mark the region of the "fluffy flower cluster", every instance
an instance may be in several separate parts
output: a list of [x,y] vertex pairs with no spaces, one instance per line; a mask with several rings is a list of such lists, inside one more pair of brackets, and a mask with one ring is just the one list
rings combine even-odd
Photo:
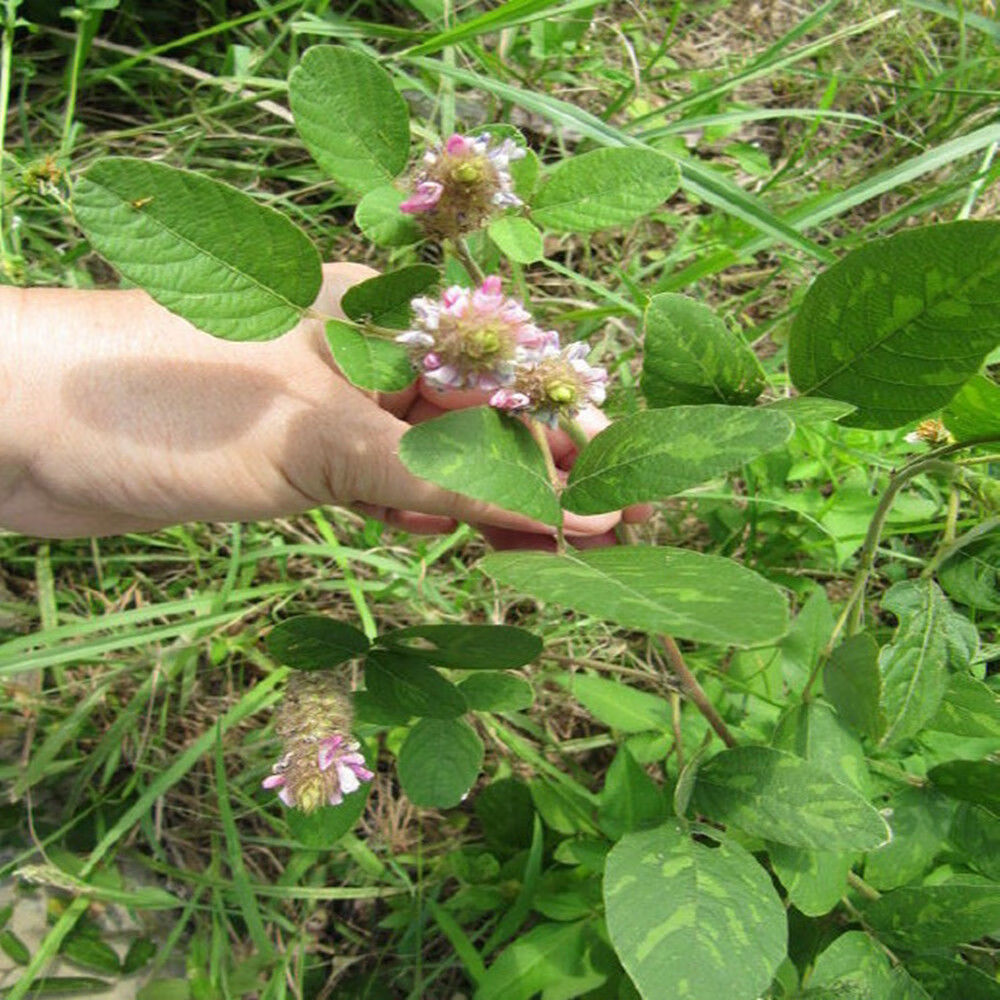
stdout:
[[904,439],[909,443],[917,444],[923,443],[935,446],[952,443],[954,439],[941,420],[932,418],[922,421],[913,432],[908,433]]
[[295,672],[289,680],[276,722],[276,730],[283,740],[283,753],[262,785],[268,789],[278,789],[279,798],[287,805],[308,813],[323,805],[340,805],[344,796],[359,789],[362,783],[371,781],[374,775],[366,766],[358,744],[345,735],[350,730],[351,718],[349,699],[336,676],[326,671]]
[[452,134],[442,147],[429,150],[424,156],[422,166],[414,178],[412,194],[399,206],[402,212],[419,217],[423,227],[429,235],[454,238],[479,229],[501,208],[522,204],[513,191],[513,182],[509,169],[510,162],[522,158],[526,152],[509,138],[496,143],[487,135],[475,137]]
[[536,418],[554,426],[560,416],[573,417],[584,404],[602,405],[605,397],[606,370],[587,364],[588,345],[576,342],[561,350],[557,332],[539,328],[520,302],[503,294],[500,277],[490,275],[477,289],[449,286],[438,300],[423,297],[413,300],[414,327],[395,338],[410,348],[415,363],[427,382],[439,389],[475,389],[491,391],[490,405],[509,412],[529,412]]

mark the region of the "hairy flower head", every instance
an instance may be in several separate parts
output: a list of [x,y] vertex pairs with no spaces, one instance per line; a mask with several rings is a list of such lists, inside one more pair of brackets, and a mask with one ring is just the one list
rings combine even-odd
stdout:
[[951,443],[955,440],[941,420],[933,418],[922,421],[917,427],[916,430],[905,435],[905,440],[910,443],[925,443],[933,446]]
[[395,339],[410,347],[415,363],[428,383],[440,389],[475,388],[492,391],[512,382],[517,362],[558,346],[558,335],[553,331],[545,331],[536,326],[520,302],[503,294],[500,277],[490,276],[475,290],[452,285],[437,299],[422,297],[413,300],[414,327]]
[[589,404],[599,406],[605,401],[607,377],[606,369],[589,365],[586,358],[589,348],[584,342],[576,342],[563,349],[549,348],[540,352],[536,357],[526,359],[517,368],[511,384],[495,391],[489,401],[490,405],[509,412],[526,412],[550,426],[556,426],[560,416],[571,419],[576,416],[582,407]]
[[324,805],[340,805],[342,799],[375,776],[367,768],[358,743],[348,736],[352,722],[349,698],[339,678],[327,671],[294,672],[290,678],[276,719],[276,730],[283,740],[283,752],[262,784],[266,789],[278,789],[278,797],[287,805],[308,813]]
[[526,152],[509,138],[498,142],[485,135],[475,137],[454,134],[440,147],[428,150],[418,171],[414,177],[412,193],[400,206],[401,211],[418,217],[425,231],[432,236],[454,238],[481,228],[500,208],[520,205],[522,201],[513,193],[513,182],[509,169],[510,162],[524,156]]

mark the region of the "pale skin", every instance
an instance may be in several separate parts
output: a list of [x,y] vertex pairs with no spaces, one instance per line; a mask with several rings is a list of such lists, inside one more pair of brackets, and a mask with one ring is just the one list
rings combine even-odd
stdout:
[[[418,385],[389,397],[362,393],[339,374],[323,338],[321,320],[309,318],[277,340],[259,344],[222,341],[195,329],[139,291],[0,288],[0,527],[45,538],[97,536],[152,530],[189,521],[241,521],[291,515],[325,504],[349,506],[410,532],[450,531],[460,520],[475,524],[499,547],[550,547],[553,529],[415,478],[398,459],[398,442],[409,426],[452,408],[484,402],[466,393],[442,394]],[[360,264],[328,264],[315,312],[339,316],[339,299],[347,287],[376,273]],[[567,514],[563,530],[576,545],[608,544],[623,514],[617,512],[589,517]],[[558,466],[568,468],[576,451],[564,434],[550,437]],[[599,412],[581,414],[582,425],[593,435],[607,422]],[[643,510],[626,511],[625,520],[641,520]]]

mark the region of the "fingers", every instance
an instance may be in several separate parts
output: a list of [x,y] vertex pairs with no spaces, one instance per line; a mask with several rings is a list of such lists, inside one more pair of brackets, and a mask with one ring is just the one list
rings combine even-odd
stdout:
[[356,502],[350,507],[359,513],[411,534],[443,534],[454,530],[457,526],[457,522],[450,518],[424,514],[410,510],[404,510],[360,502]]

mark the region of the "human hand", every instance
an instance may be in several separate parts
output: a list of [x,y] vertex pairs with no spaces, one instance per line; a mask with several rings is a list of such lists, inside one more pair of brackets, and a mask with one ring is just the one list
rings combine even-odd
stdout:
[[[235,343],[211,338],[162,308],[140,291],[1,290],[0,310],[11,319],[0,333],[0,387],[8,389],[0,411],[0,525],[51,538],[151,530],[189,520],[249,520],[296,513],[323,504],[349,505],[411,532],[446,531],[460,521],[476,523],[501,546],[550,544],[552,528],[437,487],[410,474],[398,459],[398,443],[410,423],[435,416],[445,402],[415,388],[381,398],[350,385],[334,366],[318,319],[306,320],[284,337],[268,343]],[[328,264],[316,311],[339,316],[339,298],[346,288],[374,273],[358,264]],[[610,542],[619,513],[588,517],[566,515],[566,535],[582,544]],[[558,462],[569,463],[573,447],[557,434],[553,442]]]

